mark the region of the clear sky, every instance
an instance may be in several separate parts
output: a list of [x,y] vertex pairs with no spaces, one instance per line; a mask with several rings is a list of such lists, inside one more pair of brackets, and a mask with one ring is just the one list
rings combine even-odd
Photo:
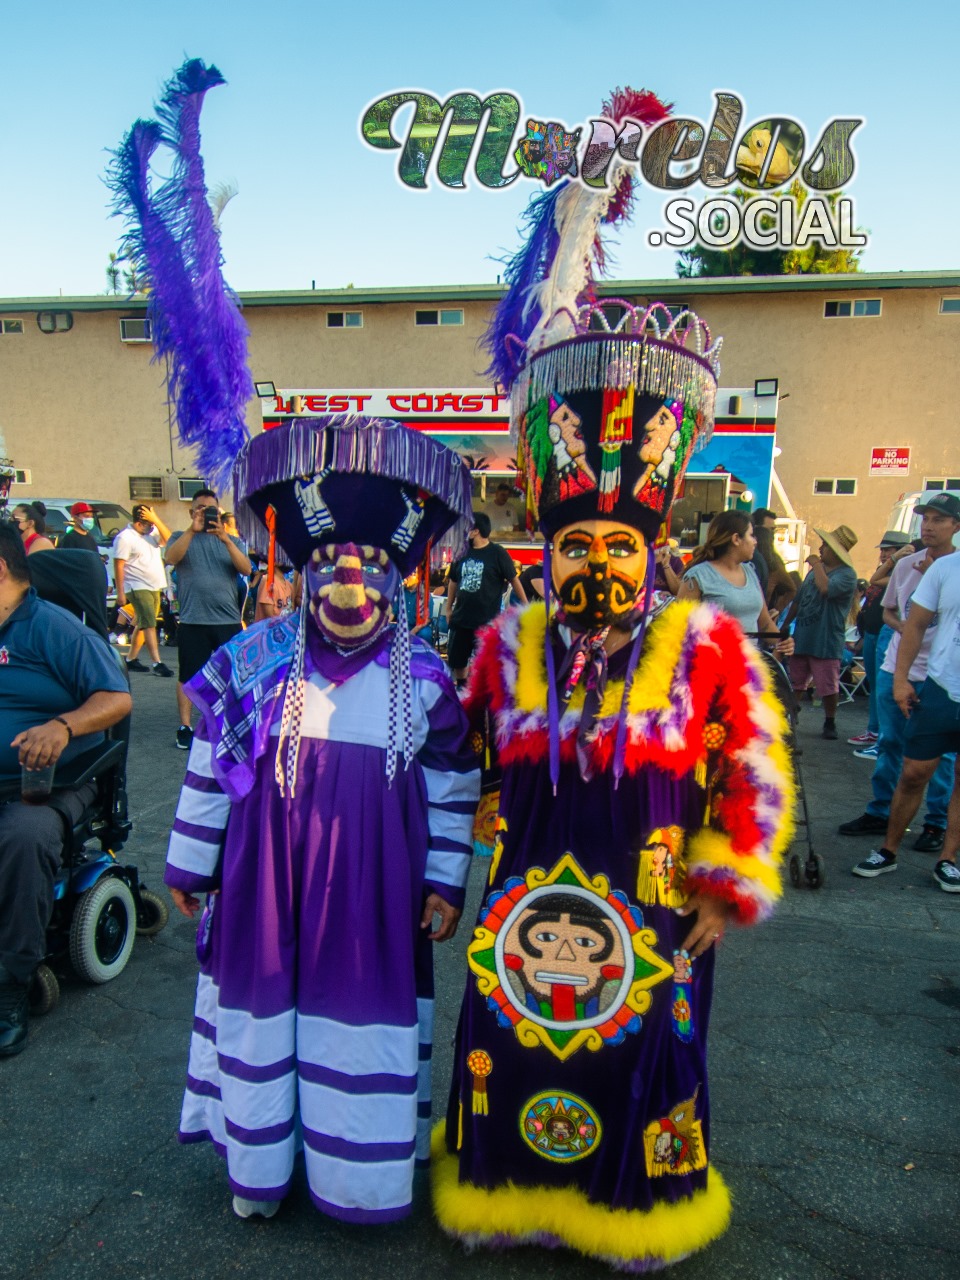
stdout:
[[[518,214],[537,186],[523,178],[504,191],[403,188],[396,177],[396,152],[373,151],[360,141],[358,123],[365,105],[391,91],[417,87],[443,99],[456,89],[513,91],[531,115],[578,125],[591,117],[615,85],[651,88],[681,111],[709,121],[714,88],[736,91],[746,103],[745,123],[772,115],[790,116],[805,125],[810,145],[830,117],[865,116],[866,123],[855,136],[857,221],[872,233],[863,268],[876,271],[956,269],[959,178],[953,132],[958,116],[958,7],[943,0],[913,5],[815,0],[791,7],[738,2],[633,5],[605,0],[538,0],[538,4],[376,0],[257,0],[45,0],[44,4],[10,6],[0,17],[4,54],[0,147],[6,196],[0,204],[0,297],[104,293],[107,254],[117,247],[119,224],[109,218],[103,176],[109,150],[138,115],[147,116],[163,82],[187,55],[217,64],[229,83],[208,95],[203,116],[203,147],[209,184],[233,180],[240,190],[223,217],[226,278],[238,290],[417,285],[493,282],[500,268],[495,258],[516,247]],[[615,275],[624,278],[673,277],[675,254],[646,248],[644,231],[659,224],[663,192],[642,191],[633,223],[615,250]]]

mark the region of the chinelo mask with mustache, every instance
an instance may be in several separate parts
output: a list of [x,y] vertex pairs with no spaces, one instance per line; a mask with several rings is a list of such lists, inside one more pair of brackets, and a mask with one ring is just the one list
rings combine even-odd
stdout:
[[588,522],[590,527],[569,527],[559,532],[555,540],[553,563],[554,586],[560,601],[563,622],[576,631],[592,632],[607,627],[630,631],[638,616],[647,560],[646,545],[640,532],[608,522]]
[[377,547],[343,543],[323,546],[314,550],[305,570],[310,615],[319,632],[339,650],[355,649],[367,644],[377,636],[389,619],[390,607],[399,582],[399,572],[385,552]]

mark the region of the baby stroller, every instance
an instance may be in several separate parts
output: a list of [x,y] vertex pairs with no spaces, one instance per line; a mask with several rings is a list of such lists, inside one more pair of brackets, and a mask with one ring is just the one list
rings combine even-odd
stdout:
[[807,848],[807,856],[804,862],[799,852],[791,852],[788,865],[791,883],[798,889],[805,882],[810,888],[817,889],[823,884],[825,876],[825,865],[822,856],[814,851],[811,836],[808,809],[796,736],[798,719],[791,682],[787,672],[776,656],[761,649],[759,653],[771,679],[773,692],[782,705],[789,726],[788,745],[793,766],[797,793],[800,804],[798,823],[804,830]]
[[[41,1014],[52,1009],[60,996],[57,974],[69,965],[80,978],[91,983],[104,983],[119,975],[129,960],[135,937],[157,934],[166,925],[170,911],[164,899],[141,884],[137,866],[120,864],[115,856],[130,834],[125,783],[130,717],[107,731],[106,741],[72,760],[58,772],[50,806],[62,813],[64,832],[62,864],[55,881],[53,911],[47,934],[47,957],[35,973],[30,994],[32,1013]],[[27,562],[37,594],[76,614],[107,642],[106,583],[102,563],[87,551],[56,550],[35,553]],[[93,783],[95,793],[76,822],[57,806],[57,791],[79,789]]]

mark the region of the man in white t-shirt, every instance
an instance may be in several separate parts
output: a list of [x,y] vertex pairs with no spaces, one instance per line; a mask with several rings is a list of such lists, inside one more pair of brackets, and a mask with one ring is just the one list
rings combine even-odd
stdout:
[[149,669],[139,661],[140,646],[145,646],[151,659],[153,674],[172,678],[173,672],[160,658],[157,634],[157,621],[161,603],[161,595],[167,584],[161,549],[169,539],[169,530],[152,509],[144,505],[137,505],[133,511],[133,521],[115,537],[113,547],[118,606],[122,607],[129,603],[134,612],[135,629],[126,663],[128,671],[143,672]]
[[[884,846],[872,853],[859,867],[873,866],[872,875],[895,870],[899,843],[918,808],[924,789],[944,755],[960,751],[960,555],[941,557],[926,570],[912,597],[909,615],[901,632],[894,676],[894,698],[908,721],[902,774],[893,798]],[[953,785],[942,857],[934,868],[934,877],[943,891],[960,894],[960,871],[955,864],[960,843],[960,767],[955,763]],[[927,632],[936,623],[927,659],[927,677],[919,694],[909,678]],[[960,525],[960,500],[944,493],[938,501],[945,511],[949,503],[956,503],[956,520]],[[857,874],[871,874],[858,869]]]
[[[954,553],[953,538],[960,528],[960,500],[953,494],[943,493],[914,509],[921,517],[920,551],[895,554],[893,568],[882,599],[884,624],[894,631],[877,676],[876,708],[880,730],[875,767],[871,779],[873,795],[861,816],[838,827],[841,835],[886,835],[891,804],[902,770],[907,723],[894,698],[893,684],[900,639],[911,605],[911,597],[931,564]],[[944,759],[930,780],[923,828],[912,847],[919,852],[939,853],[943,847],[949,801],[953,785],[953,756]],[[932,624],[925,634],[919,654],[910,669],[909,677],[918,696],[927,675],[927,657],[937,629]],[[870,876],[878,873],[868,859],[853,873]]]
[[517,505],[514,501],[514,489],[507,482],[499,484],[493,497],[484,504],[483,511],[490,517],[492,533],[507,533],[519,530],[521,526],[521,518]]

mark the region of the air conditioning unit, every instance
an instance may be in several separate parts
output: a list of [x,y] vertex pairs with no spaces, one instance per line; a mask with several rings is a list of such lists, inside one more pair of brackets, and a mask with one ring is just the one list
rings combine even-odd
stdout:
[[178,477],[178,497],[180,501],[192,501],[199,489],[205,487],[205,482],[199,478]]
[[120,331],[121,341],[127,343],[152,343],[152,337],[151,321],[147,318],[120,318]]

